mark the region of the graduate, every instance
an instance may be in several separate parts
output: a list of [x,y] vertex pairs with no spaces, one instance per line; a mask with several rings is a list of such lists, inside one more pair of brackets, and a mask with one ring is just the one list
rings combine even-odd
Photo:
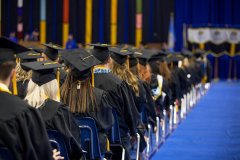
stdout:
[[144,92],[145,98],[145,103],[146,101],[145,107],[145,111],[147,114],[148,118],[148,122],[154,127],[156,123],[156,112],[155,103],[152,97],[151,89],[149,83],[150,83],[149,79],[151,78],[151,73],[149,65],[147,63],[147,56],[143,55],[143,53],[137,51],[133,51],[134,53],[133,55],[129,57],[129,65],[131,72],[137,76],[139,80],[140,83],[142,83],[143,89],[139,92]]
[[[60,60],[59,55],[60,57],[59,51],[63,50],[63,48],[55,44],[51,43],[47,44],[42,44],[46,47],[43,53],[44,60],[49,60],[60,63]],[[58,73],[60,77],[60,87],[63,84],[66,78],[67,74],[65,70],[61,68],[59,69],[55,69],[55,70],[56,77]]]
[[182,97],[183,99],[183,94],[182,94],[180,81],[177,71],[178,73],[178,69],[181,63],[182,63],[183,57],[180,53],[176,52],[172,53],[169,53],[168,60],[169,65],[170,63],[169,67],[171,71],[171,82],[170,87],[172,91],[172,99],[174,103],[178,103],[178,102]]
[[[132,90],[131,91],[135,101],[135,104],[137,108],[137,113],[134,109],[132,105],[132,112],[136,117],[142,114],[144,107],[146,104],[146,94],[144,89],[143,84],[137,77],[137,76],[132,73],[129,68],[129,60],[128,56],[132,55],[132,52],[129,51],[124,49],[118,48],[114,47],[116,48],[111,48],[109,49],[111,56],[112,59],[110,64],[113,75],[114,74],[120,78],[122,80],[126,81]],[[144,125],[142,122],[141,118],[139,116],[139,119],[137,123],[137,130],[140,136],[140,153],[141,151],[142,153],[146,146],[146,141],[145,143],[144,135],[146,130]]]
[[98,130],[100,145],[101,153],[104,154],[107,152],[107,135],[108,131],[114,123],[114,118],[112,114],[112,108],[109,104],[107,99],[106,92],[100,89],[93,87],[94,86],[92,78],[92,67],[100,63],[94,56],[82,49],[77,49],[73,50],[67,50],[62,53],[63,58],[69,66],[69,71],[66,80],[61,88],[61,98],[64,103],[70,106],[70,111],[76,116],[87,117],[91,117],[95,120]]
[[32,73],[29,68],[22,66],[22,63],[28,62],[32,62],[36,61],[40,58],[42,58],[41,54],[36,52],[32,50],[29,51],[25,52],[24,52],[17,55],[16,57],[19,58],[19,62],[17,63],[16,70],[16,77],[17,83],[18,97],[21,97],[19,98],[24,99],[26,95],[28,83],[30,78],[32,77]]
[[[163,110],[169,111],[171,103],[172,103],[172,95],[171,90],[169,84],[171,81],[171,74],[169,70],[165,61],[166,53],[161,51],[162,52],[156,52],[152,53],[150,58],[149,58],[148,62],[151,68],[152,74],[150,85],[152,90],[154,100],[155,100],[157,108],[157,112],[158,116],[162,117],[163,115]],[[149,54],[148,50],[146,54]]]
[[35,109],[29,106],[26,102],[22,101],[19,97],[14,96],[8,88],[15,73],[15,66],[16,66],[14,54],[15,53],[21,52],[21,48],[20,51],[16,43],[12,42],[9,43],[8,39],[1,37],[0,40],[0,90],[0,102],[1,100],[0,109],[0,146],[4,146],[8,148],[12,155],[14,159],[19,160],[24,160],[28,159],[35,160],[52,160],[52,153],[44,123],[39,112]]
[[102,89],[108,92],[108,96],[111,105],[117,113],[120,131],[120,133],[122,144],[125,149],[126,153],[125,154],[125,159],[128,160],[130,159],[130,155],[129,153],[131,148],[131,144],[130,141],[133,142],[136,140],[136,135],[137,123],[139,119],[139,118],[133,115],[136,115],[132,113],[132,108],[136,109],[135,102],[129,86],[127,83],[119,78],[111,72],[110,65],[111,58],[110,57],[109,49],[107,49],[111,46],[104,44],[91,44],[94,48],[93,47],[92,54],[102,63],[94,67],[94,77],[95,87],[98,88]]
[[68,153],[70,159],[79,160],[82,156],[82,150],[79,143],[80,141],[80,131],[75,121],[73,116],[69,110],[69,107],[60,102],[58,95],[59,89],[59,85],[56,79],[56,76],[54,70],[63,66],[55,62],[49,61],[43,61],[41,62],[34,62],[22,63],[22,67],[33,70],[32,77],[29,82],[27,90],[27,94],[25,98],[29,105],[39,110],[43,118],[47,130],[55,130],[59,132],[63,135],[66,146]]

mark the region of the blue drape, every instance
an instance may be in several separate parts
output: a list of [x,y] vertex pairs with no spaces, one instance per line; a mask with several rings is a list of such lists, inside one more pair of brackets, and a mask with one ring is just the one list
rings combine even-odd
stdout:
[[180,51],[183,47],[183,24],[187,24],[188,26],[195,25],[204,25],[202,26],[211,25],[240,25],[240,20],[239,11],[240,1],[238,0],[175,0],[175,33],[176,39],[175,50]]

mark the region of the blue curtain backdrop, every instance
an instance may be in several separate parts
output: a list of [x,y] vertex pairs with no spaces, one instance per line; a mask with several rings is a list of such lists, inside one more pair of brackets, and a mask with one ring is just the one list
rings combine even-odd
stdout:
[[192,25],[197,25],[201,26],[212,25],[216,26],[217,25],[225,25],[223,26],[230,25],[240,25],[240,20],[239,11],[240,1],[238,0],[175,0],[175,35],[176,39],[175,44],[175,50],[180,51],[183,47],[183,24]]

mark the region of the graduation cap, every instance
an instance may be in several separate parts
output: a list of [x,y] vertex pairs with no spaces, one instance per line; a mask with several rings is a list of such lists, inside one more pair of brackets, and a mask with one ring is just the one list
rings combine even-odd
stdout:
[[22,63],[31,62],[37,61],[38,58],[42,58],[42,55],[39,53],[35,52],[31,50],[31,51],[24,52],[17,55],[17,58],[19,58],[21,63],[20,64],[22,69],[26,71],[27,73],[30,69],[23,66]]
[[139,65],[140,64],[144,66],[146,65],[151,56],[151,55],[148,51],[144,50],[141,52],[136,52],[134,53],[136,58],[138,58]]
[[129,55],[133,54],[133,53],[125,49],[118,48],[116,47],[111,47],[113,48],[109,48],[110,54],[111,54],[111,58],[119,64],[121,65],[127,61]]
[[93,46],[92,54],[100,61],[103,63],[108,59],[110,55],[109,52],[108,48],[112,46],[111,45],[105,44],[90,44],[88,45]]
[[205,56],[205,51],[200,49],[198,49],[194,52],[194,56],[197,58],[202,57],[204,54]]
[[44,51],[44,49],[42,48],[30,47],[29,49],[38,53],[43,53]]
[[55,69],[58,68],[62,67],[62,65],[52,61],[46,60],[48,61],[36,62],[32,62],[22,63],[22,66],[29,69],[33,71],[32,76],[32,81],[38,85],[39,86],[40,86],[49,82],[55,79],[57,79],[56,74],[56,73]]
[[29,51],[29,49],[23,46],[16,43],[5,37],[0,37],[0,64],[1,64],[7,61],[15,61],[15,57],[14,54],[18,54],[24,52]]
[[30,51],[24,52],[17,55],[16,57],[21,59],[21,62],[31,62],[35,61],[39,58],[42,58],[42,55],[41,54],[31,50]]
[[[79,80],[83,80],[87,78],[91,75],[92,71],[92,67],[101,63],[101,61],[100,61],[91,54],[86,51],[82,49],[74,49],[70,50],[65,50],[62,52],[62,56],[65,61],[67,61],[67,62],[71,68],[72,69],[76,70],[78,73],[76,78]],[[94,80],[93,78],[92,81]]]
[[184,49],[186,50],[182,50],[181,54],[185,57],[188,57],[189,58],[193,56],[192,52],[188,50]]
[[166,61],[166,57],[168,54],[166,52],[159,50],[156,52],[152,52],[152,54],[150,58],[149,57],[149,62],[161,61],[160,62]]
[[63,48],[61,46],[51,43],[47,44],[42,44],[47,47],[46,48],[44,51],[44,54],[48,56],[47,57],[51,60],[55,61],[58,57],[58,52],[59,50],[63,50]]
[[103,63],[108,59],[110,55],[109,52],[109,47],[111,47],[111,45],[105,44],[89,44],[89,46],[93,46],[92,54],[100,61]]
[[185,58],[179,53],[171,53],[173,54],[169,54],[167,57],[167,62],[169,63],[173,62],[177,62],[182,60]]

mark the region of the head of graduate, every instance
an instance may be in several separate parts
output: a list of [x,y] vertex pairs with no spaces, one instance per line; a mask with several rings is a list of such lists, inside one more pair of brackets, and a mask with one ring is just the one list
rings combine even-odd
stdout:
[[18,54],[26,51],[26,48],[16,43],[5,37],[0,37],[0,83],[4,84],[5,86],[9,87],[10,84],[14,75],[15,75],[16,59],[16,55]]
[[45,50],[43,52],[43,54],[42,54],[44,58],[44,60],[50,60],[56,62],[60,61],[59,60],[59,51],[63,50],[64,49],[60,46],[56,44],[50,43],[46,44],[42,44],[46,47]]
[[110,54],[109,49],[111,46],[112,45],[104,44],[90,44],[88,45],[92,47],[92,48],[91,52],[94,57],[100,61],[102,65],[106,65],[110,63]]
[[66,79],[61,88],[61,100],[70,107],[70,111],[74,113],[84,113],[90,111],[90,112],[95,110],[96,106],[96,96],[95,96],[93,91],[94,87],[94,79],[93,75],[94,75],[92,71],[94,66],[101,64],[101,62],[90,53],[83,49],[74,49],[70,50],[66,50],[62,52],[62,56],[66,65],[67,66],[68,66],[69,71]]
[[22,66],[27,69],[32,70],[32,77],[29,82],[28,85],[27,90],[27,94],[25,98],[29,105],[34,107],[37,108],[41,107],[44,104],[45,100],[50,99],[57,101],[61,100],[60,99],[58,95],[59,91],[59,86],[55,70],[56,68],[60,68],[63,66],[62,65],[52,61],[46,60],[48,61],[34,62],[30,62],[22,63]]

